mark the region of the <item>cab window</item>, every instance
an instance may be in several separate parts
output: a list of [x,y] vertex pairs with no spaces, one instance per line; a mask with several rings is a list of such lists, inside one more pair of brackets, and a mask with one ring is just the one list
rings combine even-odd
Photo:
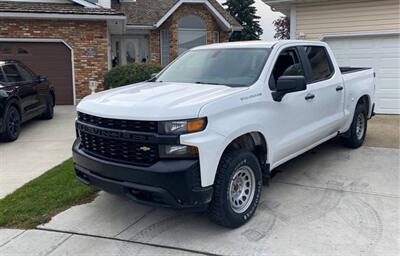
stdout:
[[278,58],[275,64],[273,69],[271,79],[270,77],[269,85],[271,90],[275,90],[276,88],[276,84],[280,76],[304,76],[305,74],[304,69],[303,67],[296,49],[292,48],[284,50],[280,53]]
[[303,48],[305,52],[311,67],[311,82],[315,82],[320,81],[327,79],[333,75],[333,69],[328,55],[325,48],[321,46],[308,46]]
[[7,64],[3,66],[3,70],[5,75],[6,75],[8,82],[13,83],[18,82],[22,82],[23,80],[23,79],[16,66],[14,65],[16,64]]
[[32,72],[27,68],[21,65],[16,65],[19,72],[21,76],[23,81],[26,82],[32,82],[34,80],[34,76]]

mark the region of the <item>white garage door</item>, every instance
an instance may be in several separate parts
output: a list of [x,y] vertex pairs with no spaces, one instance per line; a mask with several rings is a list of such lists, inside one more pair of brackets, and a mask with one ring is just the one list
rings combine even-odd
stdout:
[[376,103],[375,112],[385,114],[400,114],[400,37],[398,33],[397,35],[384,35],[352,37],[337,37],[324,39],[331,47],[340,66],[367,67],[373,67],[376,73],[376,85],[377,87],[375,101]]

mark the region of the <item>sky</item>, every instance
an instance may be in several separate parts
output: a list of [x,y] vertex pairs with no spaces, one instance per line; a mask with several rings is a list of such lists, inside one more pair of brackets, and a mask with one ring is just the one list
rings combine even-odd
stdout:
[[[262,40],[274,40],[273,36],[274,36],[275,32],[272,23],[275,19],[279,18],[282,14],[278,12],[273,12],[268,5],[267,5],[260,0],[255,0],[255,6],[257,9],[257,15],[261,17],[260,22],[261,27],[264,31],[262,36],[261,37]],[[226,0],[217,0],[221,3],[227,2],[226,1]]]

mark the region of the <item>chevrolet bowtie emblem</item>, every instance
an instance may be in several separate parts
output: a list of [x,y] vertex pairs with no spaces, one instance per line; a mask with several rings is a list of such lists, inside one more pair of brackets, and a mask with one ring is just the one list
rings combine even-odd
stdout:
[[151,148],[146,146],[141,146],[139,149],[142,151],[146,152],[151,150]]

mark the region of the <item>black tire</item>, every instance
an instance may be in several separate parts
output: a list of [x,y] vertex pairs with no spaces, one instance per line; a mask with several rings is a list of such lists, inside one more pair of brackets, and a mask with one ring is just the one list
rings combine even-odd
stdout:
[[345,146],[352,148],[358,148],[363,145],[363,144],[365,140],[367,129],[367,117],[368,113],[367,106],[364,104],[358,104],[356,107],[353,119],[351,126],[347,132],[345,134],[344,138],[344,142]]
[[[253,215],[259,203],[263,183],[261,167],[258,160],[254,154],[246,150],[229,150],[223,154],[219,164],[215,181],[213,198],[208,210],[209,218],[217,224],[230,228],[236,228],[246,223]],[[251,173],[247,180],[240,173],[244,171],[253,173],[254,182],[251,188],[246,190],[246,186],[239,190],[235,184],[234,177],[238,178],[239,177],[243,178],[242,181],[252,180]],[[243,191],[242,196],[238,198],[243,198],[243,204],[247,200],[246,205],[243,209],[239,210],[239,204],[236,205],[237,201],[233,199],[232,193],[240,195],[239,191]],[[248,190],[247,199],[245,192]],[[252,197],[251,195],[253,190],[254,192]],[[234,202],[231,202],[231,197]]]
[[21,118],[20,114],[18,110],[15,106],[9,106],[6,111],[5,113],[4,126],[4,130],[2,134],[1,135],[1,139],[4,141],[8,142],[15,141],[18,137],[20,132],[21,124]]
[[53,97],[50,93],[47,97],[46,102],[46,108],[45,112],[41,115],[41,119],[48,120],[53,119],[54,115],[54,102]]

